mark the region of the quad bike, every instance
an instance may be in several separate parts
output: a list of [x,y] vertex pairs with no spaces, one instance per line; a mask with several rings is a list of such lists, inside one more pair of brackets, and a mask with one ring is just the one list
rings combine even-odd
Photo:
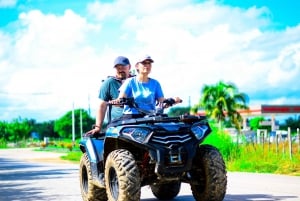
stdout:
[[[83,153],[80,163],[80,187],[83,200],[88,201],[140,201],[141,187],[149,185],[155,197],[160,200],[169,200],[175,198],[178,194],[181,187],[181,183],[190,183],[192,194],[196,201],[219,201],[223,200],[226,193],[227,183],[227,174],[224,161],[218,149],[210,145],[200,143],[210,134],[211,129],[205,116],[184,115],[176,117],[170,117],[163,113],[162,107],[155,112],[149,112],[139,109],[133,99],[125,98],[120,102],[135,108],[146,116],[141,118],[112,120],[108,125],[105,132],[86,137],[80,142],[80,148]],[[175,102],[173,99],[167,99],[169,105]]]

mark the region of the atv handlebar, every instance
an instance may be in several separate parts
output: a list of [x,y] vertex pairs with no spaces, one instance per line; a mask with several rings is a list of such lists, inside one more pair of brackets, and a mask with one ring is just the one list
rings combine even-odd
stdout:
[[[108,102],[109,105],[128,105],[130,107],[134,107],[134,108],[138,107],[138,106],[135,101],[134,98],[130,97],[130,98],[125,97],[127,98],[122,97],[124,98],[120,98],[117,100],[113,100]],[[173,98],[169,98],[165,99],[162,103],[163,103],[163,108],[168,108],[166,107],[172,106],[177,103],[182,103],[182,100],[180,98],[176,97],[175,99]]]
[[110,113],[112,105],[117,105],[121,106],[123,105],[127,105],[131,108],[135,108],[139,113],[148,116],[156,116],[163,115],[164,111],[164,109],[169,107],[177,103],[181,103],[183,101],[178,97],[174,98],[176,99],[171,98],[165,99],[162,103],[158,103],[157,105],[158,107],[153,111],[148,111],[140,108],[133,97],[127,97],[125,98],[121,98],[109,101],[108,103],[109,107],[109,121],[110,123],[111,119]]
[[135,104],[134,98],[120,98],[118,99],[112,100],[107,102],[108,105],[124,105],[133,106],[134,102]]
[[134,106],[135,103],[134,98],[130,97],[132,98],[121,98],[119,99],[120,103],[120,105],[128,105],[129,107]]
[[182,103],[182,100],[178,97],[177,96],[174,100],[174,98],[170,98],[166,99],[163,101],[164,105],[164,108],[171,106],[177,103]]

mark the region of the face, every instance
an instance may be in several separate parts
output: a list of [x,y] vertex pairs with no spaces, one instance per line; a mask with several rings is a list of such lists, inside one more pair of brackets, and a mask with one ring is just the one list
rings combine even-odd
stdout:
[[116,72],[116,77],[123,80],[124,79],[128,78],[129,76],[130,65],[122,66],[124,65],[117,65],[115,66]]
[[149,60],[145,60],[145,61],[138,63],[137,68],[139,72],[140,73],[145,74],[149,74],[151,72],[152,62]]

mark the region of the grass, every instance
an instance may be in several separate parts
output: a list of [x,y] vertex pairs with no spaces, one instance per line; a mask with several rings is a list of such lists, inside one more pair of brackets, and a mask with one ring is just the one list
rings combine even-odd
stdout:
[[[232,141],[231,137],[225,133],[218,131],[218,129],[213,129],[213,132],[205,139],[204,144],[211,144],[219,149],[225,161],[226,165],[228,171],[247,172],[270,173],[300,176],[300,147],[296,144],[293,145],[293,154],[291,159],[288,151],[288,143],[281,143],[277,148],[275,144],[265,144],[264,146],[260,144],[240,144],[238,145]],[[60,157],[64,160],[66,160],[79,163],[82,153],[79,149],[78,142],[77,141],[74,146],[69,142],[52,142],[47,146],[43,148],[38,147],[36,150],[50,151],[55,152],[63,152],[67,155]],[[6,144],[0,143],[0,148],[7,148]]]
[[278,151],[276,151],[276,147],[273,143],[267,148],[257,144],[255,145],[243,145],[239,147],[240,151],[239,156],[226,161],[226,163],[228,170],[233,171],[255,172],[266,173],[284,174],[291,175],[300,176],[300,154],[299,150],[294,149],[294,151],[291,159],[289,153],[282,151],[282,147],[279,147]]
[[61,156],[61,159],[75,162],[79,162],[82,155],[82,152],[80,151],[72,151],[70,152],[66,155],[65,156]]
[[[226,165],[228,171],[241,172],[271,173],[276,174],[283,174],[287,175],[300,176],[300,151],[295,149],[295,152],[292,159],[290,159],[289,154],[281,152],[277,153],[274,151],[274,147],[269,149],[264,148],[260,145],[239,145],[238,147],[233,143],[229,146],[230,148],[228,150],[228,146],[224,146],[226,142],[222,144],[221,148],[218,147],[222,154],[224,158]],[[60,157],[65,160],[75,161],[79,162],[82,155],[81,151],[72,151],[68,152],[66,156]]]
[[300,176],[300,150],[299,145],[293,144],[292,151],[292,157],[290,157],[289,150],[287,142],[278,144],[280,145],[276,147],[276,144],[238,144],[234,143],[229,136],[225,133],[214,130],[210,136],[208,136],[204,143],[211,144],[215,146],[219,149],[222,154],[226,164],[227,170],[230,171],[248,172],[267,173],[282,174],[289,175]]
[[66,146],[64,143],[60,143],[60,146],[58,146],[54,143],[55,145],[50,144],[50,145],[43,147],[41,147],[34,150],[39,151],[48,151],[53,152],[66,153],[66,155],[60,157],[61,159],[70,161],[75,162],[79,162],[82,154],[81,150],[79,148],[78,143],[73,146],[71,145],[73,144],[69,143]]

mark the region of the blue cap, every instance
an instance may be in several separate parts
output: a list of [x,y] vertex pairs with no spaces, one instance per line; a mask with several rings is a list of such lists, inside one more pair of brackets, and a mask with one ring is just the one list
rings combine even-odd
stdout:
[[124,65],[122,66],[130,65],[129,59],[123,56],[119,56],[115,59],[114,63],[114,67],[117,65]]
[[140,63],[145,61],[148,60],[151,62],[155,62],[154,61],[149,55],[145,55],[141,57],[140,57],[137,63]]

